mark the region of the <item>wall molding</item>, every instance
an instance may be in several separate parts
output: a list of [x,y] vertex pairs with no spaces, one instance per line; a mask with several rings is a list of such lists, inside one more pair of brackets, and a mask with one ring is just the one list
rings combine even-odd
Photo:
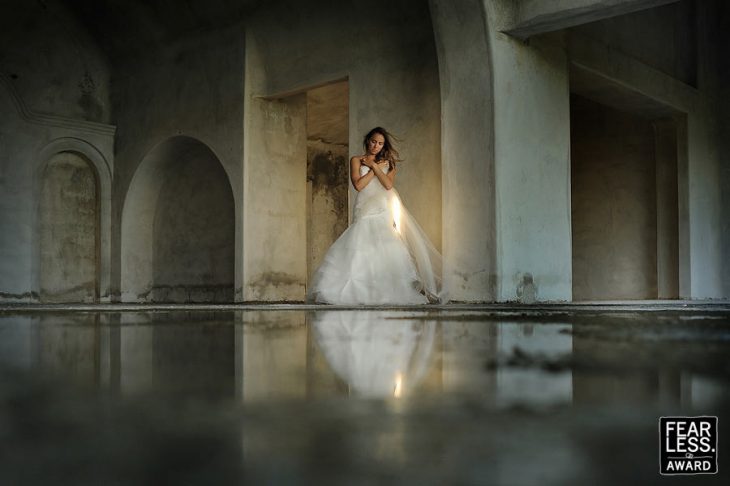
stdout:
[[107,124],[82,120],[61,116],[35,112],[29,109],[15,87],[13,81],[4,73],[0,71],[0,84],[4,85],[20,117],[25,121],[32,124],[64,128],[94,134],[113,137],[116,131],[116,126]]

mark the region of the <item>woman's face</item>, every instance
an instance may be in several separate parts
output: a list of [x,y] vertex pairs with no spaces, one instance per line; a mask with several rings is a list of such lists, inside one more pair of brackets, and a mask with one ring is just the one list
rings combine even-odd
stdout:
[[369,155],[376,155],[382,150],[384,145],[385,139],[383,135],[379,133],[375,133],[368,141],[368,149]]

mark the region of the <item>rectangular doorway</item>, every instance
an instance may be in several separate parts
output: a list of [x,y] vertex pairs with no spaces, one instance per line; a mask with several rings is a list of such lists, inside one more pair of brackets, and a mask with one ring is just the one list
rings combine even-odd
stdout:
[[[660,113],[654,106],[650,112],[643,110],[644,100],[632,107],[635,98],[624,98],[620,106],[609,104],[598,95],[600,91],[594,83],[590,99],[574,91],[571,95],[571,200],[573,301],[678,299],[680,295],[679,215],[680,199],[678,168],[680,164],[678,117],[670,113]],[[611,99],[615,100],[617,91],[613,89]],[[585,78],[579,85],[586,86]]]
[[346,80],[308,90],[306,94],[307,113],[306,120],[307,146],[307,242],[307,284],[311,281],[312,276],[330,246],[348,226],[349,159],[349,84]]

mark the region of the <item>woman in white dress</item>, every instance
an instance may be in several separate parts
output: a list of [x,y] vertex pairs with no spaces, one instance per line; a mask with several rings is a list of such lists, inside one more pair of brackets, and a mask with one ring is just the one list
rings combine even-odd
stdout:
[[444,302],[446,297],[442,284],[442,263],[440,255],[402,204],[394,185],[399,155],[392,142],[392,136],[383,128],[375,127],[364,138],[365,154],[352,157],[350,164],[351,183],[358,192],[354,205],[353,222],[328,250],[320,266],[314,273],[307,297],[310,302],[353,305],[362,304],[423,304],[431,302]]

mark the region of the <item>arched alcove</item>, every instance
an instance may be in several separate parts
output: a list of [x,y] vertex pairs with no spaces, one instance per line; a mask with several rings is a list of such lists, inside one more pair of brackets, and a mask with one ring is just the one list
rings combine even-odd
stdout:
[[235,212],[233,195],[227,175],[219,160],[206,144],[190,137],[178,136],[167,140],[151,150],[138,167],[127,194],[122,217],[122,300],[126,302],[233,302],[234,272]]
[[453,301],[491,301],[497,298],[497,277],[499,273],[497,258],[497,217],[494,139],[494,113],[492,56],[485,3],[478,0],[464,0],[456,3],[446,0],[430,0],[429,4],[438,61],[441,107],[442,219],[444,223],[442,233],[442,251],[447,267],[445,284]]
[[41,302],[95,302],[99,297],[99,202],[98,177],[92,164],[82,155],[72,152],[61,152],[50,158],[41,175],[38,225],[39,247],[39,291]]

